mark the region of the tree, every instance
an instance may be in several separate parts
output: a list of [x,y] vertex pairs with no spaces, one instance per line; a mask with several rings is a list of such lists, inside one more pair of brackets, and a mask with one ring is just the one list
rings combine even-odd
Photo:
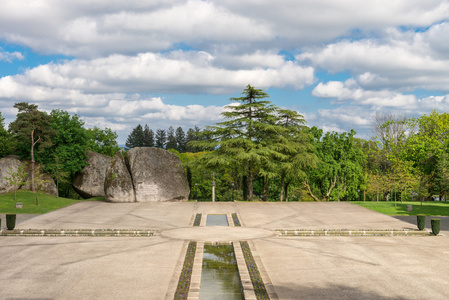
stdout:
[[154,147],[154,132],[149,128],[147,124],[145,124],[143,134],[144,143],[143,144],[144,147]]
[[157,129],[156,134],[156,141],[155,146],[159,148],[165,148],[166,140],[166,131],[161,129]]
[[40,151],[52,145],[51,139],[55,134],[55,130],[50,126],[51,118],[47,113],[39,111],[37,105],[21,102],[15,104],[14,107],[19,110],[16,120],[10,124],[10,131],[17,140],[20,145],[24,146],[28,146],[30,150],[29,154],[31,159],[31,190],[35,193],[35,182],[34,178],[35,172],[35,148],[39,143],[39,149]]
[[174,128],[171,126],[170,126],[167,132],[167,141],[166,148],[167,150],[172,149],[178,150],[177,149],[177,145]]
[[126,142],[126,147],[130,148],[137,147],[143,147],[145,143],[145,138],[144,131],[141,125],[139,123],[132,131],[129,135]]
[[117,133],[108,128],[106,128],[103,130],[97,127],[87,130],[89,140],[88,142],[89,150],[102,154],[110,156],[114,156],[120,149],[118,145],[116,140],[118,136]]
[[14,145],[14,139],[13,139],[11,134],[4,128],[4,119],[0,111],[0,158],[6,157],[7,156],[13,153]]
[[176,129],[175,138],[176,142],[178,151],[181,153],[186,152],[186,138],[185,133],[181,127],[179,127]]
[[26,171],[26,163],[24,163],[19,166],[15,172],[12,167],[10,167],[8,172],[6,173],[10,176],[8,177],[4,177],[4,179],[8,181],[14,188],[14,201],[16,201],[16,192],[18,188],[26,183],[26,179],[28,175]]
[[195,141],[199,141],[199,135],[201,132],[200,128],[196,126],[195,127],[194,129],[190,128],[188,130],[186,135],[186,139],[185,143],[186,147],[186,152],[188,152],[195,153],[200,151],[199,147],[198,146],[194,146],[193,143],[189,143]]
[[280,202],[287,198],[288,186],[292,180],[304,178],[305,174],[303,170],[307,168],[312,168],[315,166],[317,158],[313,151],[311,143],[312,136],[309,129],[305,126],[306,121],[302,115],[295,111],[280,109],[278,112],[278,124],[286,129],[286,133],[284,135],[285,141],[280,144],[281,148],[280,150],[285,156],[283,160],[279,161],[277,169],[280,173]]
[[271,164],[270,160],[275,156],[279,156],[282,154],[276,151],[276,147],[279,146],[275,137],[281,137],[285,130],[281,126],[276,126],[276,107],[264,99],[270,96],[262,90],[253,87],[249,84],[242,92],[243,97],[231,98],[230,101],[239,103],[236,105],[231,105],[227,106],[225,111],[221,114],[223,118],[227,120],[208,127],[201,134],[201,136],[208,136],[206,140],[190,142],[191,145],[216,150],[204,155],[204,161],[208,167],[216,167],[222,165],[234,165],[245,169],[247,174],[249,199],[250,201],[254,198],[253,186],[254,176],[260,172],[262,176],[269,178],[272,174]]

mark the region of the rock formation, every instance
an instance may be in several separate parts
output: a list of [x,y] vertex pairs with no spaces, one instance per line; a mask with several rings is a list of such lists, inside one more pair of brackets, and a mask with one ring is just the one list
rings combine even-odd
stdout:
[[[35,188],[39,191],[48,194],[56,196],[58,195],[58,192],[56,184],[49,174],[44,172],[44,166],[36,162],[35,163]],[[25,185],[21,186],[21,189],[31,190],[31,161],[26,161],[26,171],[28,174]]]
[[135,196],[132,182],[130,174],[126,166],[124,158],[120,150],[112,159],[106,173],[106,179],[104,185],[105,197],[106,201],[113,202],[135,202]]
[[[19,188],[24,189],[31,190],[31,170],[30,161],[20,161],[17,156],[10,156],[0,159],[0,194],[7,193],[13,191],[16,187],[10,184],[11,183],[4,178],[11,176],[7,173],[17,172],[19,167],[24,163],[26,164],[25,172],[29,175],[24,180],[27,182]],[[56,196],[58,192],[56,185],[54,181],[51,176],[43,171],[43,166],[38,163],[35,163],[35,170],[38,170],[40,177],[41,182],[35,185],[38,187],[38,191],[48,194]]]
[[75,176],[74,180],[72,185],[76,192],[86,199],[88,198],[105,196],[104,185],[106,177],[106,172],[109,165],[111,161],[111,157],[101,154],[95,152],[89,151],[87,154],[86,162],[90,165],[87,166]]
[[13,156],[10,156],[0,159],[0,194],[12,192],[16,187],[10,184],[11,183],[4,178],[6,177],[10,177],[9,173],[13,172],[17,172],[18,169],[22,164],[19,159]]
[[163,149],[146,147],[144,148],[137,147],[129,150],[126,154],[125,159],[133,181],[134,190],[137,202],[188,200],[189,190],[188,182],[180,159],[174,154]]

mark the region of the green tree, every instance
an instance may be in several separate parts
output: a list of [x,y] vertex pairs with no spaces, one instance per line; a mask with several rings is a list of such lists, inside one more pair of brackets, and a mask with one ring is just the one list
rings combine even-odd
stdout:
[[139,147],[144,147],[145,141],[145,136],[144,131],[141,125],[139,123],[132,131],[129,135],[126,142],[126,147],[130,148]]
[[10,124],[10,131],[16,139],[19,145],[23,147],[23,148],[28,147],[31,161],[31,190],[35,193],[35,182],[34,178],[35,172],[35,147],[39,146],[39,150],[42,151],[46,148],[52,145],[51,139],[55,134],[55,130],[50,126],[51,118],[47,113],[39,111],[37,105],[21,102],[15,104],[14,107],[19,110],[16,120]]
[[87,130],[89,140],[88,142],[89,150],[102,154],[110,156],[114,156],[120,149],[116,141],[118,136],[117,133],[108,128],[106,128],[103,130],[97,127]]
[[238,166],[246,170],[248,181],[248,185],[249,201],[253,200],[254,195],[253,188],[253,183],[255,174],[260,174],[266,178],[270,178],[273,169],[270,161],[273,157],[282,155],[275,150],[279,146],[276,137],[282,136],[284,129],[276,124],[276,107],[264,99],[270,96],[262,90],[253,87],[249,84],[242,92],[243,97],[231,98],[230,101],[239,103],[236,105],[229,105],[222,114],[222,117],[227,120],[219,123],[214,126],[209,126],[200,135],[209,137],[206,140],[191,142],[191,146],[198,146],[207,149],[217,149],[204,156],[204,161],[208,167],[217,167],[221,165],[229,166],[231,165]]
[[14,146],[15,146],[13,137],[12,136],[4,127],[4,119],[0,111],[0,158],[6,157],[7,156],[13,153]]
[[304,184],[310,197],[317,201],[329,201],[331,197],[338,200],[340,199],[355,200],[359,199],[359,190],[364,178],[363,165],[365,157],[362,151],[359,147],[355,147],[354,130],[352,130],[348,133],[343,133],[329,132],[324,135],[322,130],[314,127],[311,130],[314,137],[315,152],[319,160],[316,168],[311,168],[307,170]]
[[172,149],[179,150],[177,149],[177,145],[174,128],[171,125],[168,129],[167,134],[167,139],[166,148],[167,150]]
[[185,152],[186,152],[186,138],[184,130],[180,127],[179,126],[176,130],[175,137],[176,142],[178,151],[182,153]]
[[284,141],[280,145],[280,151],[284,154],[284,158],[278,162],[277,170],[280,172],[280,201],[287,200],[288,194],[288,185],[294,180],[300,179],[304,178],[305,174],[303,170],[314,167],[316,163],[317,158],[313,151],[311,143],[312,136],[309,129],[305,126],[306,121],[302,115],[295,111],[283,109],[278,110],[278,124],[286,129],[284,136]]
[[143,146],[146,147],[154,147],[154,132],[149,128],[147,124],[144,126],[143,137],[144,141]]
[[26,171],[26,163],[24,163],[19,166],[15,172],[11,166],[9,169],[10,170],[6,172],[9,176],[3,178],[6,180],[14,187],[14,201],[16,201],[16,192],[18,188],[26,183],[26,178],[27,180],[28,175]]
[[82,170],[86,165],[85,160],[89,145],[89,137],[88,132],[84,127],[84,123],[78,115],[70,115],[68,112],[58,109],[51,111],[51,127],[58,133],[52,138],[53,145],[45,149],[39,156],[39,161],[45,165],[45,169],[52,177],[57,182],[59,195],[59,188],[66,191],[71,189],[71,183],[76,173]]
[[166,137],[166,131],[161,129],[157,129],[156,134],[156,136],[155,147],[160,148],[165,148],[167,138]]

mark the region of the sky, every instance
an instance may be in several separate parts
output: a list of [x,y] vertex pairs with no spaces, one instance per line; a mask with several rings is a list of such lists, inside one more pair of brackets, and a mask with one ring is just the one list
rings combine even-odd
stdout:
[[270,94],[269,100],[277,106],[298,111],[305,116],[308,126],[316,126],[326,131],[346,132],[353,128],[361,139],[372,137],[371,122],[376,113],[390,113],[412,117],[428,114],[434,109],[440,112],[449,111],[449,0],[373,0],[369,1],[351,0],[250,0],[192,1],[106,0],[2,0],[0,15],[0,111],[7,125],[14,120],[18,111],[12,105],[23,101],[37,104],[41,110],[49,112],[54,109],[61,109],[80,116],[87,127],[110,128],[118,133],[118,144],[124,144],[129,133],[139,124],[146,124],[154,130],[182,126],[186,131],[189,127],[212,125],[220,121],[220,114],[231,97],[239,97],[244,88],[249,84]]

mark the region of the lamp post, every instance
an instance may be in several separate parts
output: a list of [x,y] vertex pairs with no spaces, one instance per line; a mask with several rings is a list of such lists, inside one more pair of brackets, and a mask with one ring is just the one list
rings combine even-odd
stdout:
[[213,171],[212,177],[213,175],[212,186],[212,202],[215,202],[215,174]]
[[234,183],[231,183],[232,189],[232,201],[234,201]]

